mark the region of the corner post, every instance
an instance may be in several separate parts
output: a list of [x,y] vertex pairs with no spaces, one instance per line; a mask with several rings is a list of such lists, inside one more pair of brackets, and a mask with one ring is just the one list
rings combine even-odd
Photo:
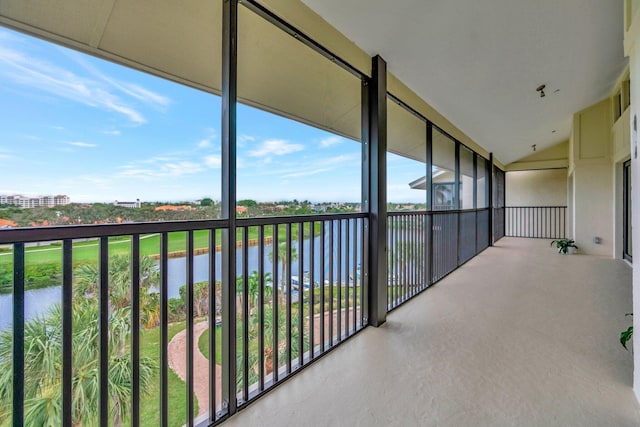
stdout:
[[489,209],[489,246],[493,246],[495,241],[494,234],[494,199],[493,195],[494,185],[494,166],[493,153],[490,153],[489,158],[490,166],[489,164],[488,179],[488,187]]
[[369,234],[370,243],[369,248],[369,265],[370,279],[368,323],[373,326],[378,327],[386,321],[387,307],[387,203],[386,182],[387,121],[387,108],[386,104],[387,84],[386,76],[387,74],[386,63],[379,55],[372,58],[372,76],[369,84],[368,111],[369,123],[368,130],[369,154],[366,180],[369,188],[369,217],[370,221]]
[[236,374],[236,299],[235,284],[236,260],[235,256],[236,240],[236,117],[237,95],[237,26],[238,0],[223,0],[222,67],[222,107],[221,111],[222,119],[222,154],[221,158],[222,178],[222,217],[228,220],[228,228],[222,231],[222,377],[222,408],[229,416],[237,411]]

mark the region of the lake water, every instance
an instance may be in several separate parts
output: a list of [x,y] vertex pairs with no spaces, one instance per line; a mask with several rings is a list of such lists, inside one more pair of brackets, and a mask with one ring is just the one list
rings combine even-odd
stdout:
[[[45,288],[25,291],[25,319],[31,319],[39,315],[44,315],[53,305],[61,303],[61,285]],[[186,258],[173,258],[168,260],[168,281],[169,287],[168,292],[169,298],[179,298],[179,288],[186,283]],[[12,294],[0,295],[0,331],[10,327],[12,322]],[[209,277],[209,254],[203,254],[194,256],[194,282],[207,281]],[[320,254],[320,248],[323,243],[321,237],[315,237],[314,242],[314,256],[315,260],[314,273],[314,281],[320,282],[320,266],[324,264],[328,266],[329,250],[328,245],[325,241],[325,260],[321,263]],[[247,249],[248,255],[248,272],[258,269],[259,250],[258,246],[252,246]],[[273,266],[269,259],[270,245],[265,245],[264,258],[264,266],[265,272],[269,272],[273,275]],[[216,268],[216,281],[221,279],[221,252],[216,252],[215,256]],[[305,240],[304,248],[305,254],[304,270],[309,270],[309,241]],[[243,266],[241,262],[243,249],[239,248],[236,252],[238,261],[237,270],[238,275],[242,274]],[[353,275],[353,247],[349,253],[349,275]],[[292,276],[298,276],[298,260],[294,260],[291,266]],[[337,281],[337,245],[334,253],[334,282]],[[297,242],[293,242],[292,246],[300,254]],[[325,279],[329,278],[328,267],[325,271]],[[278,265],[278,277],[282,274],[280,265]],[[343,262],[342,269],[344,272],[344,247],[343,243]],[[357,260],[357,265],[361,264],[360,253]],[[343,272],[342,282],[346,282]],[[351,243],[354,235],[350,235]]]

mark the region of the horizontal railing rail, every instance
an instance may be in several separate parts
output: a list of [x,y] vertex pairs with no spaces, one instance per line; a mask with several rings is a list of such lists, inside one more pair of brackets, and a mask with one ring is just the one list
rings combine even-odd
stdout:
[[200,220],[130,223],[112,224],[98,224],[38,227],[20,228],[12,228],[0,230],[0,244],[10,244],[18,242],[25,243],[53,241],[67,239],[81,239],[107,237],[113,237],[138,234],[140,235],[167,232],[192,231],[214,228],[218,229],[228,227],[228,220],[217,219],[213,220]]
[[565,238],[567,233],[566,227],[567,221],[566,217],[567,211],[567,206],[523,206],[513,207],[505,207],[505,235],[510,237],[554,239]]

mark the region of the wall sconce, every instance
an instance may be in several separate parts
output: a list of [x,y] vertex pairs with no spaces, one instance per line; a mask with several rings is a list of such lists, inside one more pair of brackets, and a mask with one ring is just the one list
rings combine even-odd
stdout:
[[546,96],[544,90],[546,87],[546,85],[544,83],[536,88],[536,91],[539,92],[541,98]]

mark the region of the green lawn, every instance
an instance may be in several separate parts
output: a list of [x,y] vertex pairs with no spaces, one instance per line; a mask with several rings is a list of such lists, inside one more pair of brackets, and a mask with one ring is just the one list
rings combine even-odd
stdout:
[[[168,412],[169,426],[174,426],[178,427],[183,426],[186,422],[187,413],[186,406],[186,385],[169,367],[168,372],[168,388],[169,408]],[[140,417],[144,425],[155,426],[160,425],[159,417],[160,393],[159,385],[160,381],[159,371],[156,371],[152,379],[149,389],[141,396],[140,403]],[[140,345],[140,352],[141,356],[150,357],[159,362],[160,340],[160,328],[146,330],[141,334]],[[179,332],[185,328],[185,322],[178,322],[169,325],[168,335],[169,341]],[[194,414],[198,413],[198,402],[194,397]]]
[[[209,329],[206,329],[199,339],[198,343],[199,351],[203,354],[205,358],[209,359],[209,344],[208,346],[209,338]],[[216,343],[215,341],[216,349],[216,364],[220,365],[222,364],[221,357],[221,350],[222,346],[221,337],[221,326],[216,326]]]
[[[62,249],[61,242],[39,246],[27,247],[25,259],[26,264],[61,263]],[[73,243],[73,260],[74,264],[89,262],[96,262],[98,255],[98,248],[99,244],[98,239]],[[160,234],[151,234],[140,236],[140,255],[157,255],[160,251]],[[131,247],[131,239],[129,235],[109,238],[109,251],[111,255],[126,255],[130,253]],[[174,232],[169,234],[168,252],[186,251],[186,232]],[[209,244],[209,230],[195,230],[194,235],[194,249],[207,248]],[[0,265],[11,264],[13,259],[12,250],[0,252]],[[249,227],[248,239],[258,239],[258,227]],[[272,227],[265,227],[265,237],[272,237]],[[221,230],[216,230],[216,243],[221,245]],[[297,239],[298,231],[297,227],[292,227],[292,239]],[[282,240],[285,235],[285,226],[280,226],[279,236]],[[242,239],[242,229],[237,230],[237,240]],[[319,224],[317,222],[314,234],[319,235]],[[305,225],[305,233],[309,234],[309,226]]]

